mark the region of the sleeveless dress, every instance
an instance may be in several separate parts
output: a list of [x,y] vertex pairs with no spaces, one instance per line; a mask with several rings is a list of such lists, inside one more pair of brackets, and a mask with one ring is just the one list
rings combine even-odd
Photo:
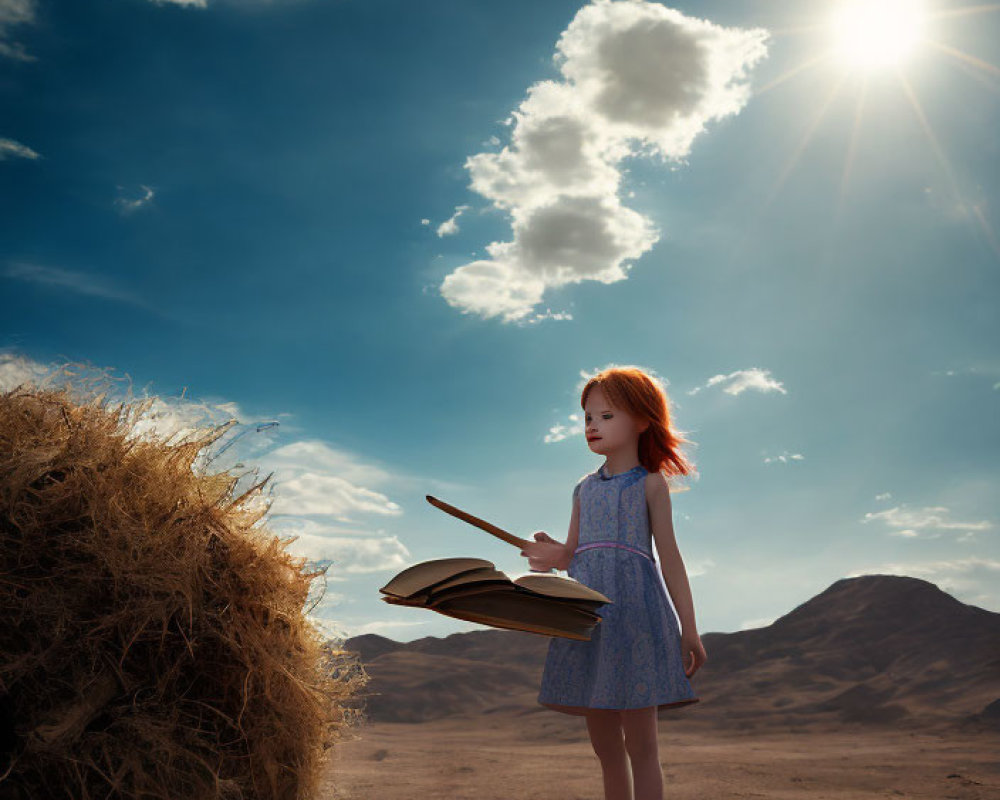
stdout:
[[550,641],[538,697],[539,704],[564,713],[584,716],[588,709],[634,709],[652,706],[678,707],[699,701],[684,671],[680,642],[680,628],[659,568],[654,561],[645,487],[648,471],[641,465],[618,475],[607,475],[606,464],[579,480],[572,495],[580,500],[579,541],[566,574],[605,595],[614,602],[596,609],[601,619],[586,642],[554,636]]

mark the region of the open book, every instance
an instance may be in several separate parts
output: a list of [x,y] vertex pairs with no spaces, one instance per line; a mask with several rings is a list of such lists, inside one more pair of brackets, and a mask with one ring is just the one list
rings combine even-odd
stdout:
[[597,608],[612,601],[604,595],[570,578],[545,573],[527,574],[512,580],[488,560],[476,558],[447,558],[421,562],[402,571],[381,588],[383,601],[392,604],[429,608],[445,615],[494,627],[526,631],[546,635],[589,641],[592,630],[600,621]]

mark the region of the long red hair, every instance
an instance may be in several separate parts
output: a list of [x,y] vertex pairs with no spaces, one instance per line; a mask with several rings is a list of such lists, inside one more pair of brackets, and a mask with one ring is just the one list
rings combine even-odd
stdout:
[[681,446],[689,442],[671,423],[670,402],[666,392],[658,379],[637,367],[626,366],[606,368],[589,379],[582,391],[580,407],[584,408],[590,391],[595,387],[600,387],[608,401],[613,407],[629,414],[640,424],[647,421],[650,425],[640,435],[638,441],[638,457],[643,467],[650,472],[662,471],[668,478],[696,473],[695,465],[681,452]]

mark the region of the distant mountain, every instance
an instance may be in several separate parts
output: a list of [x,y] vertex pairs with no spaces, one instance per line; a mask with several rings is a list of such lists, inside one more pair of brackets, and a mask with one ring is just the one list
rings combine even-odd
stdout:
[[[1000,614],[962,603],[925,580],[891,575],[869,575],[839,581],[766,627],[730,633],[702,633],[708,661],[691,681],[702,702],[687,707],[662,711],[660,716],[742,728],[768,724],[799,725],[820,721],[923,726],[945,723],[1000,728]],[[439,638],[428,637],[403,644],[374,634],[348,638],[343,646],[358,653],[370,677],[366,710],[371,721],[420,722],[461,713],[551,713],[535,700],[550,637],[515,631],[486,629]]]

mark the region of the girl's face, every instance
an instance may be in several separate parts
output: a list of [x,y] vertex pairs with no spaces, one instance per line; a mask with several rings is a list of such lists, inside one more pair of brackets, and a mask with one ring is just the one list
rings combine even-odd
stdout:
[[622,453],[634,455],[640,433],[646,426],[637,425],[635,420],[627,413],[612,407],[599,387],[595,387],[589,393],[584,407],[585,413],[585,434],[590,448],[593,452],[605,455],[613,453]]

